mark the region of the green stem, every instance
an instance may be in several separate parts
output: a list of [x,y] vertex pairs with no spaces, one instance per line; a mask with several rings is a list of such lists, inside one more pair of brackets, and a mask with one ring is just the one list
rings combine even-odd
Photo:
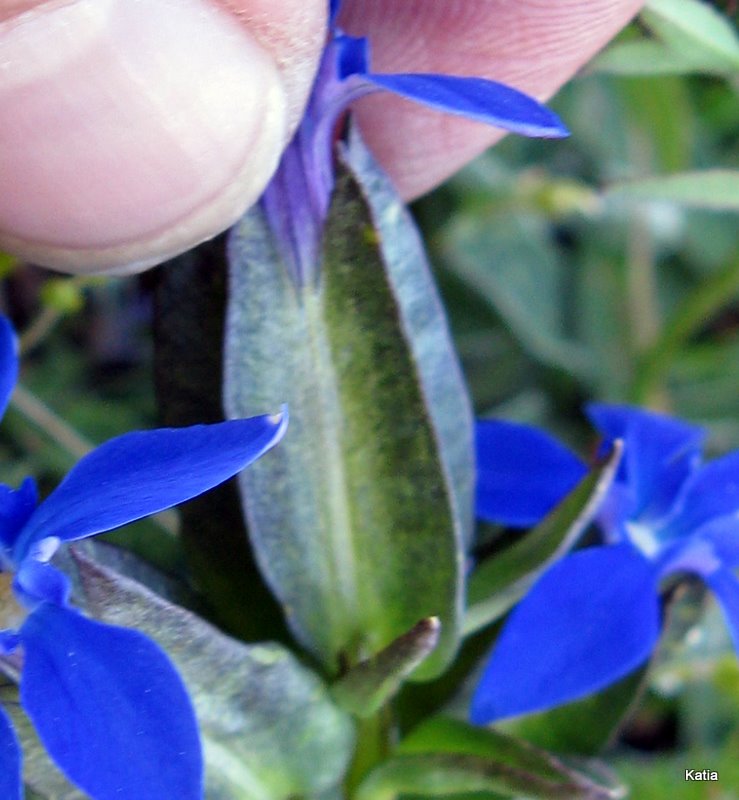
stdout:
[[19,347],[21,354],[26,355],[37,347],[40,343],[44,341],[64,315],[61,311],[50,306],[44,306],[36,317],[20,337]]
[[352,798],[356,790],[366,776],[374,767],[383,762],[389,757],[392,747],[393,730],[392,711],[389,705],[384,705],[375,715],[358,721],[357,728],[357,739],[354,759],[349,769],[345,782],[347,797]]
[[644,220],[635,214],[631,221],[628,248],[628,261],[627,282],[628,304],[632,333],[631,339],[633,352],[638,354],[651,345],[659,334],[660,324],[654,266],[654,249],[650,231]]
[[694,291],[682,302],[666,325],[658,338],[642,354],[638,362],[632,392],[634,402],[641,403],[646,401],[658,391],[673,362],[676,355],[689,339],[705,325],[707,321],[739,294],[739,259],[727,268],[706,281]]
[[[662,325],[656,280],[654,243],[647,214],[648,208],[637,203],[631,211],[627,240],[626,305],[630,333],[629,370],[632,396],[639,363],[644,352],[649,349],[660,336]],[[638,128],[632,126],[628,133],[628,146],[632,162],[639,171],[649,175],[654,157],[650,143]],[[641,399],[647,405],[665,408],[670,405],[668,399],[655,390],[654,395]]]
[[[654,247],[652,237],[647,222],[639,216],[637,210],[632,218],[628,245],[627,286],[627,305],[630,327],[630,366],[631,384],[630,393],[634,396],[639,367],[645,352],[649,351],[660,337],[662,328],[656,283]],[[668,411],[670,403],[662,385],[658,382],[650,386],[650,391],[640,395],[637,402],[650,407]]]

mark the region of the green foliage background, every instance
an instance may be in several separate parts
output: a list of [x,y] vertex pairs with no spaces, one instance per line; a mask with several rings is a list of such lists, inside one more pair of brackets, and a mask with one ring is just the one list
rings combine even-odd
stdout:
[[[592,443],[580,412],[582,403],[591,399],[645,404],[708,426],[708,453],[714,457],[739,446],[739,65],[719,74],[682,64],[686,74],[619,75],[618,46],[659,39],[645,32],[645,20],[624,32],[619,42],[560,93],[552,104],[571,128],[572,138],[554,143],[507,138],[446,185],[416,205],[438,274],[477,411],[540,425],[583,448]],[[694,619],[695,604],[707,604],[710,610],[697,627],[674,621],[651,677],[649,690],[612,757],[635,798],[734,798],[739,796],[739,668],[719,611],[703,596],[691,595],[680,601],[673,617]],[[649,177],[718,169],[731,187],[725,196],[702,175],[691,182],[690,201],[644,200],[616,188]],[[556,750],[567,746],[568,733],[547,722],[537,731],[535,719],[523,727],[528,736]],[[721,785],[683,782],[685,768],[718,769]]]

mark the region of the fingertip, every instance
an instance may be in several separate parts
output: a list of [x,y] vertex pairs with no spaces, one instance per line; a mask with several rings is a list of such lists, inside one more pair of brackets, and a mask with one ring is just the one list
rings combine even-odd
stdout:
[[[644,0],[556,0],[550,3],[539,0],[447,0],[443,3],[425,3],[421,0],[372,0],[345,0],[340,19],[343,28],[352,35],[369,36],[373,45],[373,69],[378,72],[423,72],[484,77],[516,88],[544,102],[565,83],[637,13]],[[373,95],[358,101],[355,111],[366,143],[392,177],[404,199],[411,200],[432,189],[503,136],[503,131],[469,120],[446,116],[389,95]]]
[[78,0],[64,3],[46,3],[0,24],[0,106],[3,116],[0,143],[0,247],[31,261],[67,272],[135,272],[159,262],[225,229],[258,198],[275,168],[288,135],[296,101],[294,87],[287,89],[279,54],[269,51],[245,23],[220,4],[199,0]]

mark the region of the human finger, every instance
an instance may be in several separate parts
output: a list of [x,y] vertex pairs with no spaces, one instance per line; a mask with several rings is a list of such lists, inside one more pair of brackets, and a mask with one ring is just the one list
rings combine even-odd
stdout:
[[[344,0],[339,21],[342,28],[354,35],[371,38],[374,72],[425,72],[480,76],[509,84],[542,100],[548,99],[627,23],[643,4],[641,0],[446,0],[439,3],[426,0]],[[503,133],[482,124],[434,112],[385,93],[361,99],[356,110],[365,139],[406,198],[414,198],[437,185],[501,137]]]
[[5,0],[0,6],[0,247],[34,262],[68,271],[137,271],[214,235],[235,220],[260,195],[301,115],[325,35],[326,0],[49,0]]

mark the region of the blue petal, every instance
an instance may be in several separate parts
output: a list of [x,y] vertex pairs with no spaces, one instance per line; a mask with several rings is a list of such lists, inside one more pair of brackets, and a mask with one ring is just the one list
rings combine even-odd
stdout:
[[45,603],[30,615],[20,632],[25,649],[25,661],[21,679],[21,701],[49,754],[73,782],[97,800],[177,798],[181,800],[202,800],[202,759],[196,719],[182,682],[163,651],[140,633],[91,621],[73,610]]
[[629,521],[630,513],[635,506],[634,493],[630,486],[622,482],[613,481],[597,513],[596,518],[602,533],[605,542],[611,544],[630,539],[630,532],[627,524]]
[[163,429],[125,434],[102,445],[79,462],[59,486],[35,511],[19,538],[14,554],[15,561],[22,562],[34,543],[46,537],[56,537],[68,541],[107,531],[188,500],[230,478],[270,449],[283,435],[287,422],[285,414],[176,429]]
[[343,80],[353,75],[365,76],[369,70],[369,41],[365,38],[358,38],[342,34],[335,37],[333,44],[336,49],[338,64],[338,77]]
[[48,563],[38,561],[32,558],[27,558],[20,566],[13,580],[13,589],[21,601],[30,608],[34,608],[41,602],[48,602],[63,606],[67,604],[71,591],[71,586],[68,577]]
[[15,651],[20,644],[20,640],[16,631],[8,629],[0,630],[0,655],[9,655]]
[[704,578],[714,592],[718,600],[731,634],[735,649],[739,656],[739,581],[729,569],[719,569]]
[[629,509],[629,515],[644,520],[659,520],[670,512],[679,498],[685,482],[700,464],[700,449],[706,433],[701,428],[664,415],[629,406],[593,404],[587,407],[587,414],[597,429],[608,439],[623,439],[625,446],[624,457],[617,480],[626,483],[633,495],[634,508]]
[[566,557],[545,573],[511,615],[495,646],[472,701],[471,720],[479,725],[493,720],[547,709],[599,690],[622,677],[645,661],[656,643],[659,632],[659,611],[655,572],[651,565],[632,548],[626,544],[583,550]]
[[12,549],[15,544],[17,536],[32,514],[37,505],[38,499],[35,481],[30,477],[25,479],[19,488],[15,490],[10,487],[0,484],[0,544],[3,548]]
[[723,566],[731,568],[739,567],[739,514],[733,513],[712,520],[695,530],[694,535],[695,540],[701,539],[709,542],[716,556]]
[[669,529],[677,535],[689,535],[696,532],[698,528],[714,519],[734,514],[739,514],[739,452],[735,452],[703,466],[689,483],[681,503],[682,512],[671,524]]
[[329,23],[333,24],[334,20],[340,9],[342,0],[330,0],[329,5]]
[[364,74],[363,80],[405,98],[442,111],[482,122],[527,136],[560,138],[568,135],[568,131],[554,113],[531,97],[509,86],[480,78],[451,76],[431,74],[371,74]]
[[534,428],[521,424],[491,420],[480,420],[476,426],[477,486],[476,507],[477,514],[481,519],[513,526],[527,527],[537,523],[585,476],[586,468],[578,457],[554,439]]
[[18,377],[18,348],[16,335],[10,321],[4,316],[0,315],[0,416],[4,414]]
[[23,792],[21,773],[22,759],[20,747],[11,722],[4,710],[0,707],[0,797],[9,800],[21,800]]

